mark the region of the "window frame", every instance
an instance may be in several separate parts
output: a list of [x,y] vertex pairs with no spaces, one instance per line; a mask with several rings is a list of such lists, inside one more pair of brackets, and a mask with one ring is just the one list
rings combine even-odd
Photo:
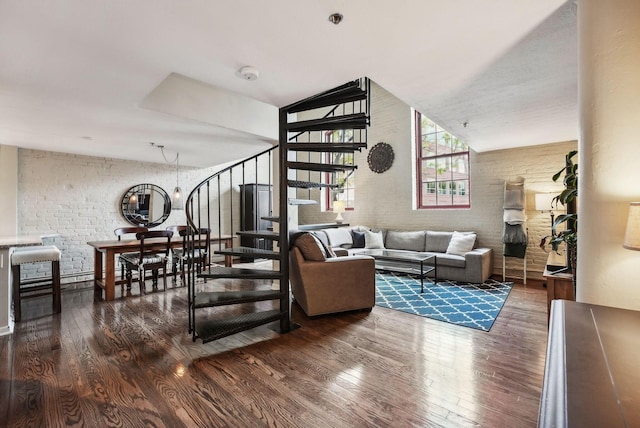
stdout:
[[[416,172],[415,176],[416,182],[416,193],[417,209],[467,209],[471,208],[471,178],[470,151],[467,144],[466,151],[437,154],[430,156],[423,156],[422,149],[422,119],[424,115],[417,110],[414,110],[415,141],[414,142],[415,146]],[[450,161],[456,157],[466,157],[467,173],[467,180],[456,180],[452,177],[447,180],[438,180],[438,174],[435,175],[435,181],[432,181],[423,183],[422,178],[423,174],[422,165],[425,160],[431,160],[437,164],[439,160],[446,159]],[[447,194],[451,196],[451,204],[443,205],[437,205],[437,195],[436,198],[436,205],[425,205],[423,198],[423,184],[427,184],[427,189],[429,193],[439,195],[441,191],[441,184],[446,184],[450,191]],[[468,203],[463,204],[453,204],[454,196],[467,196]],[[445,132],[455,138],[457,138],[442,128],[435,123],[436,143],[438,130]],[[464,181],[464,185],[460,187],[456,182]],[[462,187],[463,192],[459,192]],[[432,186],[428,183],[434,183]]]

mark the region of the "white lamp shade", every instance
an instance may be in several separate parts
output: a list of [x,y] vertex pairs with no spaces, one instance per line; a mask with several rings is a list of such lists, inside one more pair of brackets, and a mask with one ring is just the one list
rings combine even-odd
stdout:
[[640,251],[640,202],[631,202],[630,205],[624,241],[623,247],[627,249]]
[[552,203],[554,197],[557,195],[553,193],[535,193],[535,209],[539,211],[550,211],[554,210]]

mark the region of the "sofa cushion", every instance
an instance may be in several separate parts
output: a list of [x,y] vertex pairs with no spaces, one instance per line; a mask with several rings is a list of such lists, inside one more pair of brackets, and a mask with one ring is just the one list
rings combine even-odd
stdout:
[[425,235],[424,231],[395,231],[389,230],[386,235],[385,246],[388,249],[393,249],[417,251],[424,251],[425,245]]
[[341,228],[331,228],[323,229],[323,232],[327,235],[330,247],[341,247],[350,248],[353,244],[352,236],[348,228],[339,227]]
[[352,229],[351,231],[353,243],[352,248],[364,248],[365,246],[365,239],[364,232],[362,231],[354,230]]
[[315,236],[310,233],[304,233],[298,236],[294,244],[301,252],[305,260],[310,261],[325,261],[327,258],[327,253],[324,247],[319,239]]
[[447,254],[453,254],[462,256],[473,249],[476,239],[476,235],[472,233],[462,233],[454,231],[451,238],[450,242],[446,251]]
[[446,253],[450,241],[453,234],[453,232],[449,232],[427,231],[426,236],[425,251],[430,252],[435,252]]
[[385,249],[384,244],[383,235],[382,231],[376,232],[368,231],[364,231],[365,241],[365,248],[370,249]]

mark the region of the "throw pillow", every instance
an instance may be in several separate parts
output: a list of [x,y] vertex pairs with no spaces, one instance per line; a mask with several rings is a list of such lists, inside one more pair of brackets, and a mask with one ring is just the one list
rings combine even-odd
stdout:
[[296,240],[294,244],[301,252],[305,260],[312,261],[325,261],[327,257],[326,252],[322,244],[318,238],[313,235],[309,233],[302,233]]
[[352,245],[352,236],[350,233],[349,229],[342,227],[338,228],[333,228],[323,229],[323,232],[327,235],[328,239],[329,246],[333,247],[337,247],[350,248]]
[[365,248],[365,234],[366,233],[355,230],[351,230],[351,232],[353,240],[353,244],[352,248]]
[[378,232],[364,231],[365,243],[365,248],[370,249],[385,249],[384,244],[382,231]]
[[476,238],[476,234],[466,233],[462,233],[454,231],[452,235],[451,239],[446,252],[448,254],[453,254],[463,256],[468,252],[472,250],[474,246]]

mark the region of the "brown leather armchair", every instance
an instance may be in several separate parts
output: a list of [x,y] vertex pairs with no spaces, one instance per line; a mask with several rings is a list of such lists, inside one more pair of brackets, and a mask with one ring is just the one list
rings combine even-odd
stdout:
[[369,256],[332,257],[322,261],[305,260],[299,248],[293,246],[290,252],[290,281],[294,298],[308,316],[313,316],[361,309],[370,310],[375,304],[375,263],[373,258]]

